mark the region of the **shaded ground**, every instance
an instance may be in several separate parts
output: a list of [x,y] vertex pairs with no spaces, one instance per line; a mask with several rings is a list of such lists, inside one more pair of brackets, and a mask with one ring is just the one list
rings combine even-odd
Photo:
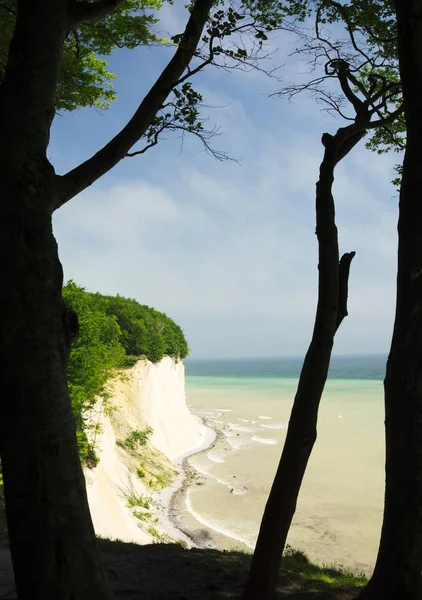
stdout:
[[[201,549],[187,550],[176,544],[156,544],[143,546],[115,541],[99,540],[100,549],[103,555],[109,584],[116,600],[193,600],[239,600],[246,579],[250,556],[239,552],[223,552],[215,550]],[[280,573],[276,598],[291,600],[351,600],[355,598],[364,580],[355,578],[350,574],[330,568],[319,567],[311,564],[302,553],[290,552],[285,561],[285,568]],[[7,600],[15,598],[12,569],[7,544],[3,543],[0,547],[0,600]]]
[[[139,600],[144,597],[150,600],[220,600],[239,599],[245,583],[250,556],[237,552],[221,552],[216,550],[200,549],[187,550],[176,544],[156,544],[142,546],[100,539],[99,544],[104,557],[107,576],[114,598],[121,600]],[[280,572],[276,599],[307,600],[350,600],[356,597],[363,580],[354,578],[349,574],[332,569],[313,566],[301,553],[292,553],[285,561],[287,568]],[[6,546],[0,549],[0,598],[3,600],[15,598],[11,565]]]
[[[239,552],[222,552],[217,550],[199,549],[187,550],[176,544],[157,544],[144,546],[100,540],[100,546],[104,555],[108,578],[115,597],[127,600],[139,600],[142,595],[149,600],[169,600],[173,598],[184,600],[239,599],[246,579],[250,556]],[[277,598],[316,600],[348,600],[356,597],[359,589],[356,585],[363,584],[363,579],[355,580],[348,574],[330,569],[323,569],[310,564],[302,553],[291,553],[286,560],[288,570],[281,571],[279,579]],[[321,579],[331,579],[333,584]]]

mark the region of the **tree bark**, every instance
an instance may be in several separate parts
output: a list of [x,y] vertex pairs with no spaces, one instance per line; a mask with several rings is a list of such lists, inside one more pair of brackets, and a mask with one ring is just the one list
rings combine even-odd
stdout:
[[422,149],[422,0],[403,0],[396,3],[399,41],[399,54],[407,130],[407,137],[399,204],[397,296],[395,321],[385,380],[386,478],[384,513],[380,545],[373,577],[360,595],[359,600],[420,600],[422,596],[422,332]]
[[46,156],[50,127],[54,114],[55,94],[63,47],[68,25],[68,0],[18,0],[17,19],[0,94],[0,310],[2,316],[0,330],[0,454],[2,463],[8,530],[17,591],[20,600],[103,600],[109,597],[98,553],[88,505],[84,478],[78,455],[74,422],[67,390],[66,373],[73,328],[61,299],[62,271],[52,230],[52,213],[57,203],[57,178]]
[[51,124],[55,113],[56,90],[65,38],[83,10],[101,11],[118,4],[119,0],[78,3],[74,14],[75,3],[69,0],[17,0],[17,17],[4,77],[0,87],[0,306],[1,315],[0,344],[0,455],[2,463],[8,527],[17,591],[20,600],[106,600],[109,596],[97,549],[77,447],[75,426],[66,383],[67,362],[75,323],[61,299],[62,271],[52,230],[52,212],[110,169],[125,156],[128,149],[142,136],[166,97],[187,67],[195,51],[214,0],[196,0],[180,44],[174,56],[127,126],[101,151],[66,177],[57,177],[46,156]]
[[57,252],[57,245],[52,232],[51,213],[54,173],[48,168],[38,175],[39,188],[22,196],[10,187],[10,181],[16,182],[16,174],[10,173],[8,178],[0,177],[0,188],[4,197],[14,198],[14,203],[1,203],[0,216],[0,312],[2,316],[0,358],[0,378],[2,390],[0,397],[0,445],[9,536],[17,590],[19,600],[104,600],[109,597],[102,570],[89,511],[84,478],[78,455],[75,427],[67,390],[66,373],[70,345],[75,325],[61,299],[62,271]]
[[242,600],[269,600],[274,592],[279,568],[288,533],[295,510],[302,481],[317,435],[317,422],[318,410],[328,372],[335,333],[342,320],[347,314],[347,286],[350,264],[355,252],[344,255],[339,265],[338,241],[332,187],[334,179],[334,168],[342,153],[342,145],[337,143],[339,138],[324,134],[323,141],[325,147],[324,158],[321,164],[319,180],[316,187],[316,231],[319,247],[319,277],[318,302],[312,339],[303,365],[291,414],[285,443],[280,461],[265,509],[251,565],[249,578]]

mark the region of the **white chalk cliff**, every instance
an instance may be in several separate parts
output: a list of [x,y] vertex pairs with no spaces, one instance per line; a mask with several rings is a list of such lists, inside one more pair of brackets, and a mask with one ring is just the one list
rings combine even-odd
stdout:
[[127,503],[130,496],[151,496],[151,491],[146,484],[136,473],[136,461],[115,442],[124,440],[131,431],[152,428],[153,432],[149,442],[156,450],[157,459],[164,468],[175,468],[174,460],[203,444],[204,438],[207,434],[206,429],[188,410],[185,397],[184,365],[181,361],[176,362],[167,356],[159,363],[153,364],[146,360],[140,360],[113,383],[112,396],[107,402],[107,410],[97,410],[91,419],[101,425],[101,432],[96,434],[96,450],[101,462],[93,469],[86,469],[85,474],[90,510],[97,535],[140,543],[148,543],[153,541],[147,526],[134,516]]

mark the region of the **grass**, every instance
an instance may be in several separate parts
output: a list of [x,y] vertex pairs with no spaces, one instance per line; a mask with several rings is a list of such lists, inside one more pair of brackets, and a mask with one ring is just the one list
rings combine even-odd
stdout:
[[166,487],[173,481],[173,473],[165,471],[160,471],[162,472],[151,474],[150,476],[151,478],[149,482],[149,486],[151,489],[158,490],[164,489]]
[[133,513],[133,515],[137,518],[142,521],[147,521],[152,517],[152,513],[150,512],[145,512],[134,510]]
[[163,489],[172,483],[178,471],[171,469],[164,469],[160,464],[155,461],[150,459],[146,456],[144,456],[140,466],[135,469],[137,477],[145,482],[152,490],[157,491]]
[[151,525],[147,528],[147,532],[154,537],[158,538],[161,537],[159,532],[157,528],[155,526]]
[[[154,525],[150,524],[147,531],[154,539],[154,543],[142,546],[121,543],[101,542],[101,550],[110,557],[107,562],[117,572],[122,571],[117,578],[110,581],[111,585],[116,581],[118,586],[122,586],[122,578],[127,577],[131,585],[136,581],[137,590],[150,600],[183,596],[192,600],[237,600],[241,597],[247,578],[251,557],[250,553],[243,551],[221,551],[214,549],[197,548],[187,549],[186,544],[174,543],[167,543]],[[287,548],[279,574],[274,600],[346,600],[355,600],[366,581],[364,577],[337,566],[317,565],[310,562],[304,553]],[[124,562],[119,561],[118,556],[124,554]],[[116,556],[115,565],[112,558]]]
[[137,496],[138,495],[127,496],[127,505],[130,509],[131,508],[139,507],[147,509],[149,508],[151,504],[151,500],[150,498],[143,495]]
[[3,487],[2,483],[1,474],[0,476],[0,480],[1,478],[0,485],[0,540],[4,539],[3,538],[7,537],[7,527],[5,511],[5,507]]
[[323,564],[319,565],[311,562],[304,552],[295,550],[287,545],[283,556],[282,567],[287,573],[293,573],[309,580],[324,583],[336,588],[340,588],[361,587],[367,583],[367,578],[362,574],[356,573],[341,566]]

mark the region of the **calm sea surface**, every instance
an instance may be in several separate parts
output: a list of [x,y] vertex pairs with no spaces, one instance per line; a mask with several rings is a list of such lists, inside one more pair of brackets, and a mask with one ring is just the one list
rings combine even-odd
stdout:
[[[182,517],[186,527],[200,533],[208,545],[223,548],[254,546],[261,517],[284,442],[291,408],[303,359],[284,358],[278,359],[185,360],[187,401],[193,412],[205,418],[222,433],[215,447],[190,458],[190,463],[200,475],[197,484],[189,487]],[[375,561],[381,525],[384,483],[383,395],[382,382],[385,371],[385,357],[379,356],[333,357],[319,415],[318,436],[303,484],[297,510],[288,541],[292,546],[306,551],[310,557],[321,562],[337,562],[352,568],[369,572]]]

